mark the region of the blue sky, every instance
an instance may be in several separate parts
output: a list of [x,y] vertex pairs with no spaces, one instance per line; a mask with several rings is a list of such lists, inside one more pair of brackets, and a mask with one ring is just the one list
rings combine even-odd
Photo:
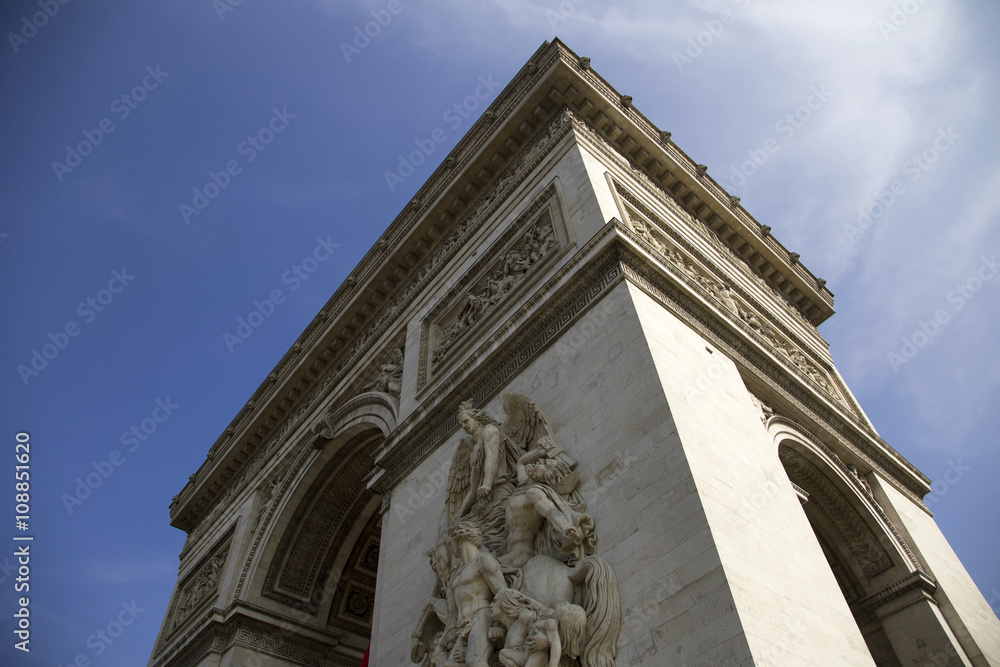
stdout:
[[[342,48],[389,2],[292,2],[184,0],[168,3],[68,2],[34,31],[23,23],[41,10],[37,1],[13,0],[0,9],[4,155],[0,185],[0,305],[3,315],[0,390],[10,473],[16,432],[31,435],[32,653],[14,655],[11,646],[13,583],[0,556],[4,664],[64,665],[81,653],[96,665],[145,665],[175,580],[184,533],[170,527],[167,507],[231,419],[345,277],[475,119],[444,116],[486,79],[506,84],[543,41],[557,35],[581,55],[716,178],[834,291],[838,313],[821,327],[840,370],[884,438],[938,484],[931,503],[943,531],[995,609],[1000,609],[1000,450],[998,446],[1000,275],[984,279],[1000,250],[1000,52],[993,33],[1000,20],[997,3],[845,0],[821,5],[786,0],[704,0],[696,2],[400,2],[397,12],[363,48]],[[437,129],[446,137],[425,164],[391,190],[383,174]],[[277,289],[284,298],[248,337],[234,344],[238,322]],[[132,603],[135,619],[111,645],[95,635]],[[104,470],[99,488],[76,494],[77,480]],[[12,474],[2,473],[0,497],[13,498]]]

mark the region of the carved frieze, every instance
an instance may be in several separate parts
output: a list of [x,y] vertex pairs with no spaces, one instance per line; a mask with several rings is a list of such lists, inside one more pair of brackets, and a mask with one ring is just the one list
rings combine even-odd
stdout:
[[233,532],[232,528],[220,541],[218,545],[210,552],[178,586],[169,609],[165,623],[166,630],[160,645],[190,618],[203,608],[209,606],[210,602],[216,599],[224,566],[230,551],[230,543]]
[[515,245],[497,254],[492,247],[484,254],[488,257],[497,257],[488,267],[471,288],[463,292],[445,316],[433,325],[435,340],[431,357],[432,366],[440,362],[451,348],[469,333],[481,319],[497,309],[503,300],[531,275],[534,268],[554,253],[558,246],[551,213],[547,208],[524,233],[517,236]]
[[250,527],[250,532],[255,533],[261,524],[263,519],[268,511],[269,511],[277,496],[277,492],[280,487],[284,477],[283,471],[272,476],[264,487],[259,491],[257,505]]
[[[746,259],[738,254],[703,220],[696,216],[681,202],[648,174],[645,166],[621,150],[619,143],[605,131],[598,129],[590,120],[577,118],[574,123],[581,135],[589,139],[588,143],[604,156],[626,169],[636,180],[640,181],[653,196],[720,251],[732,258],[734,267],[758,280],[787,307],[789,313],[811,328],[817,326],[794,303],[756,272]],[[768,238],[771,227],[760,225],[742,209],[736,207],[740,198],[732,198],[720,190],[716,194],[728,199],[738,217],[750,227],[759,227],[762,238]],[[687,165],[689,159],[668,142],[663,145],[681,166],[696,176],[705,176],[699,173],[698,165]],[[718,188],[713,182],[702,180],[703,184],[711,190]],[[815,282],[820,291],[826,285],[826,281],[820,279]],[[809,274],[800,265],[798,273],[805,277]],[[775,242],[771,245],[779,253],[784,252]],[[793,253],[789,253],[789,259],[793,267],[797,262],[791,261]],[[664,133],[669,140],[670,133]],[[705,204],[701,201],[696,206]]]
[[[630,197],[631,201],[625,205],[629,221],[638,236],[655,249],[658,254],[676,267],[687,279],[707,292],[717,304],[744,323],[786,361],[795,366],[833,398],[846,405],[846,401],[830,379],[827,373],[806,357],[801,348],[792,342],[789,337],[779,332],[758,309],[739,299],[733,286],[716,278],[680,250],[680,244],[676,239],[670,238],[667,225],[647,209],[640,213],[640,204]],[[628,192],[618,186],[619,195]]]
[[511,295],[520,292],[519,286],[532,279],[565,243],[568,233],[562,214],[555,181],[548,185],[516,218],[468,270],[456,280],[450,291],[429,312],[422,324],[420,355],[418,370],[418,387],[425,385],[430,376],[445,359],[452,348],[468,337],[481,321],[488,320],[493,312],[498,312]]

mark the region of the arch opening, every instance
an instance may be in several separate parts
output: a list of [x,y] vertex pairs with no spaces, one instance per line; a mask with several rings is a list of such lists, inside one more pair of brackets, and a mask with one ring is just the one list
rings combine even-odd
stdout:
[[367,479],[373,468],[372,454],[384,440],[383,425],[353,421],[348,425],[338,424],[329,441],[324,438],[300,456],[301,470],[289,472],[290,480],[269,524],[251,586],[263,607],[294,621],[295,625],[307,631],[314,630],[324,637],[331,656],[359,661],[371,639],[381,532],[381,496],[367,489]]
[[806,493],[800,495],[803,509],[830,568],[849,607],[877,667],[902,667],[902,663],[893,648],[885,629],[866,604],[866,600],[890,582],[908,574],[909,569],[893,538],[884,531],[878,518],[871,513],[857,486],[851,483],[840,470],[823,456],[799,442],[784,440],[778,447],[779,458],[791,482]]

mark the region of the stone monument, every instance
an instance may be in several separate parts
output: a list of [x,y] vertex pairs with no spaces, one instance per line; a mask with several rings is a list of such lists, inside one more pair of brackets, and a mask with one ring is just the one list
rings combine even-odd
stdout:
[[1000,666],[1000,623],[937,527],[923,500],[930,481],[880,438],[834,365],[818,325],[833,315],[833,297],[826,285],[683,151],[581,58],[556,39],[536,52],[425,183],[232,421],[170,506],[171,524],[187,532],[177,583],[149,662],[151,666],[358,666],[367,648],[374,666],[819,666]]

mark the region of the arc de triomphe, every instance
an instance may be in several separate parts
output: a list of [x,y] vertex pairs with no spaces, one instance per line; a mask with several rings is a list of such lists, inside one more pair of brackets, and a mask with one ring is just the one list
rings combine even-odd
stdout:
[[664,665],[1000,665],[1000,624],[922,503],[930,481],[879,437],[836,369],[817,326],[834,313],[832,293],[730,195],[582,59],[557,40],[540,48],[426,182],[242,409],[171,505],[171,524],[187,532],[178,581],[150,660],[150,666],[358,666],[370,643],[370,665]]

